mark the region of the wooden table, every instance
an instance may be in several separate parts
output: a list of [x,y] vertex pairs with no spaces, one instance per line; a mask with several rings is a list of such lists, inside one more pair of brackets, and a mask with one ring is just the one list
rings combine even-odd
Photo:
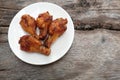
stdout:
[[30,4],[37,2],[39,2],[40,0],[4,0],[0,0],[0,80],[120,80],[120,0],[65,0],[67,1],[61,0],[46,0],[46,1],[57,4],[58,5],[62,7],[69,13],[73,20],[75,28],[75,37],[72,46],[65,56],[63,58],[56,62],[48,65],[42,66],[36,66],[25,63],[20,60],[14,55],[9,46],[7,36],[9,25],[12,19],[17,12],[24,7]]

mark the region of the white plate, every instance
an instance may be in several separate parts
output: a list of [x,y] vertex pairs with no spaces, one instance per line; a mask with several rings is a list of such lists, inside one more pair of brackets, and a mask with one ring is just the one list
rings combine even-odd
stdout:
[[[64,9],[57,5],[52,3],[44,2],[38,2],[40,3],[35,3],[28,6],[19,11],[15,16],[11,22],[8,33],[8,39],[10,47],[16,56],[23,61],[30,64],[39,65],[43,65],[51,63],[56,61],[61,58],[66,54],[70,47],[73,41],[74,35],[74,27],[71,17],[69,15]],[[21,36],[25,35],[26,33],[21,27],[19,23],[22,15],[25,14],[29,14],[35,18],[41,13],[45,12],[48,11],[49,11],[50,14],[53,15],[53,19],[60,18],[60,17],[65,18],[67,18],[68,19],[67,28],[66,32],[58,39],[57,40],[51,47],[51,53],[49,56],[41,55],[43,54],[33,53],[28,53],[21,50],[20,49],[20,44],[19,46],[18,42]]]

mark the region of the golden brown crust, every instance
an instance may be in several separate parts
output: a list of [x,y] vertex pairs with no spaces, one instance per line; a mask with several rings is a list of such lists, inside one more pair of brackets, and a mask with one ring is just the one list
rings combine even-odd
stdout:
[[[41,53],[45,55],[49,55],[51,51],[50,47],[56,40],[57,39],[66,31],[67,27],[66,25],[68,21],[66,20],[68,19],[58,18],[54,20],[51,20],[54,18],[49,14],[48,10],[47,12],[45,12],[41,14],[39,14],[39,15],[36,20],[36,22],[34,18],[27,14],[23,15],[21,18],[20,24],[24,31],[25,31],[31,35],[25,35],[21,37],[19,41],[21,51],[22,50],[28,52],[34,52]],[[40,32],[39,36],[37,35],[36,30],[37,26],[39,28]]]
[[37,25],[40,30],[40,33],[39,38],[41,39],[45,39],[45,38],[47,35],[48,30],[49,26],[50,25],[52,21],[52,16],[48,13],[50,12],[44,12],[46,13],[39,14],[38,18],[36,20]]
[[49,36],[47,40],[45,42],[45,46],[49,48],[50,48],[51,44],[56,41],[56,39],[62,35],[66,30],[67,29],[66,25],[67,23],[67,19],[59,18],[58,18],[53,21],[52,22],[49,28]]
[[31,35],[37,37],[36,30],[37,26],[36,28],[36,22],[34,18],[27,14],[24,14],[21,18],[20,24],[24,31],[25,31]]
[[25,35],[21,37],[19,41],[21,51],[22,50],[28,52],[36,52],[41,53],[47,55],[51,54],[50,53],[50,49],[43,46],[41,41],[37,39],[32,36],[28,35]]

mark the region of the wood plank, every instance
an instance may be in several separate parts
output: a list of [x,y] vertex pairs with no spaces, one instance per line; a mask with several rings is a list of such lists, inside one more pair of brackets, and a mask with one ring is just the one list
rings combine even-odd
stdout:
[[[96,11],[88,11],[83,13],[74,11],[72,10],[68,10],[68,11],[70,14],[73,20],[75,27],[75,29],[80,30],[78,29],[83,30],[89,29],[87,30],[92,29],[100,28],[109,29],[116,30],[120,30],[120,13],[119,15],[120,11],[116,10],[108,10],[104,11],[106,10]],[[3,10],[1,11],[0,12],[2,16],[3,14],[4,18],[3,16],[0,20],[1,22],[0,21],[0,26],[4,27],[8,27],[13,17],[17,12],[16,10]],[[5,14],[6,16],[4,16]]]
[[84,30],[89,29],[87,30],[92,29],[100,28],[109,29],[116,30],[120,30],[120,26],[119,28],[120,22],[119,20],[120,16],[120,1],[118,0],[104,0],[106,1],[102,0],[74,0],[75,2],[71,4],[65,5],[62,7],[64,8],[69,12],[72,17],[74,21],[75,26],[75,30],[76,29]]
[[0,34],[0,43],[6,43],[8,41],[8,37],[7,34]]
[[0,34],[4,34],[8,33],[8,27],[0,27]]
[[[46,0],[46,2],[49,2],[57,4],[61,6],[65,5],[66,4],[72,4],[72,3],[76,5],[76,6],[80,5],[78,6],[85,7],[90,7],[96,9],[96,8],[99,9],[120,9],[120,1],[118,0],[64,0],[66,1],[58,0],[51,0],[53,1]],[[13,1],[9,0],[5,1],[4,0],[0,0],[1,4],[0,2],[0,7],[4,8],[15,9],[20,9],[30,4],[38,2],[44,2],[44,0],[19,0]]]
[[0,7],[6,9],[11,9],[18,10],[24,7],[34,3],[41,2],[49,2],[57,4],[61,6],[64,4],[68,4],[73,2],[73,0],[64,0],[66,1],[59,0],[55,0],[49,1],[51,0],[44,0],[46,1],[42,0],[17,0],[13,1],[9,0],[5,1],[4,0],[0,0]]
[[78,31],[78,29],[82,30],[81,29],[83,30],[90,29],[102,28],[105,29],[116,30],[120,30],[120,14],[119,13],[107,12],[103,12],[105,13],[101,12],[97,13],[97,11],[88,11],[90,12],[86,12],[85,14],[81,14],[77,16],[80,18],[74,17],[73,20],[74,18],[74,23],[75,27]]
[[119,80],[120,78],[120,53],[119,55],[120,47],[120,32],[118,31],[112,31],[101,29],[102,30],[84,31],[75,31],[75,38],[71,48],[63,58],[56,62],[52,64],[44,66],[35,66],[27,64],[18,59],[13,53],[8,46],[9,46],[8,43],[0,43],[0,79],[5,80],[24,80],[28,79],[33,80],[33,79],[46,80],[99,80]]
[[[83,8],[96,9],[120,9],[120,1],[118,0],[72,0],[74,1],[70,4],[68,5],[71,5],[73,9],[74,8],[77,7],[75,6]],[[72,6],[72,5],[73,5],[74,6]]]
[[12,19],[18,11],[19,10],[6,9],[0,9],[0,27],[8,27]]

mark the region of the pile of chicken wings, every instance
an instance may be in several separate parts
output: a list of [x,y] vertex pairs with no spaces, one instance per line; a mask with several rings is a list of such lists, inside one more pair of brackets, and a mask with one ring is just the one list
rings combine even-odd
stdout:
[[[28,14],[24,14],[21,18],[20,24],[23,30],[29,34],[27,35],[23,35],[22,38],[21,36],[19,41],[20,47],[20,49],[27,52],[35,52],[40,53],[46,55],[50,55],[51,50],[50,48],[52,44],[53,43],[67,30],[67,26],[66,25],[68,21],[66,20],[68,19],[58,18],[54,20],[53,21],[53,17],[48,11],[43,13],[42,13],[38,15],[37,19],[34,18]],[[37,32],[37,27],[39,31],[39,35]]]

